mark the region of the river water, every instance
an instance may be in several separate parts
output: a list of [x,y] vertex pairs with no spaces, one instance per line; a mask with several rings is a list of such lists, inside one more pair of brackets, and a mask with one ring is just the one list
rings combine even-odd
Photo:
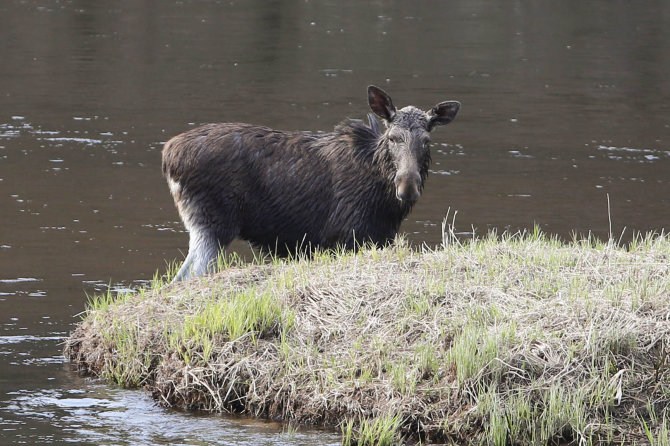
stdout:
[[[449,1],[249,1],[7,0],[0,5],[0,346],[0,444],[338,444],[337,433],[304,429],[288,434],[281,425],[236,418],[183,413],[158,408],[144,392],[122,390],[75,375],[61,356],[62,343],[85,307],[86,295],[108,288],[126,290],[145,282],[168,262],[183,257],[188,242],[160,171],[161,143],[198,123],[228,121],[251,122],[288,130],[328,131],[343,117],[362,118],[367,113],[366,86],[375,83],[390,93],[396,105],[414,104],[426,109],[441,101],[455,98],[464,104],[454,123],[433,131],[433,166],[423,197],[402,228],[412,243],[439,244],[441,221],[450,208],[459,232],[532,228],[534,224],[562,237],[589,232],[628,240],[633,231],[659,231],[670,226],[670,3],[660,1],[614,2],[609,0],[548,2],[463,0]],[[233,250],[246,251],[244,243],[234,243]]]

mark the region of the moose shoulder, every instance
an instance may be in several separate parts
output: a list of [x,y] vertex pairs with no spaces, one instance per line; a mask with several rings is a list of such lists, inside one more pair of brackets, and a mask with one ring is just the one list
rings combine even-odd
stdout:
[[369,104],[374,114],[383,119],[386,128],[381,128],[374,115],[368,114],[369,125],[350,120],[340,123],[331,133],[319,134],[279,131],[247,124],[229,123],[204,125],[174,137],[165,144],[162,154],[162,167],[181,218],[190,235],[188,254],[174,280],[182,280],[208,273],[219,252],[237,237],[282,255],[295,250],[343,246],[349,249],[362,242],[384,244],[393,240],[402,221],[420,196],[430,163],[429,133],[435,126],[449,123],[457,115],[460,105],[457,101],[440,102],[427,113],[409,105],[397,111],[389,96],[378,87],[370,86],[368,90]]

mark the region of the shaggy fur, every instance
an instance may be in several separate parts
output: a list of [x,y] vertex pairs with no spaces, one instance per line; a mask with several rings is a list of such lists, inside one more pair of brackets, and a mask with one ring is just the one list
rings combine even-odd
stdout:
[[[164,145],[162,167],[181,218],[190,234],[189,253],[176,278],[180,280],[207,273],[219,251],[237,237],[281,255],[296,251],[340,246],[351,248],[362,242],[384,244],[393,240],[403,219],[407,216],[423,187],[431,159],[426,140],[431,120],[435,121],[435,109],[428,113],[409,106],[397,112],[387,96],[380,100],[393,110],[393,118],[374,109],[388,124],[384,132],[373,115],[369,115],[369,125],[353,120],[341,122],[331,133],[319,134],[279,131],[268,128],[239,123],[207,124],[174,137]],[[449,109],[450,121],[459,109]]]

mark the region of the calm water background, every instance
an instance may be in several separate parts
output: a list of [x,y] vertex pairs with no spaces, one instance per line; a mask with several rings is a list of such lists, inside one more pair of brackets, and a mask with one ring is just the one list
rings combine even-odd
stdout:
[[610,198],[613,233],[627,239],[632,232],[670,228],[670,2],[658,1],[487,2],[482,0],[397,2],[387,1],[88,1],[6,0],[0,6],[0,352],[0,444],[243,444],[337,444],[337,435],[306,430],[294,435],[282,434],[278,425],[214,416],[201,416],[160,409],[142,392],[120,390],[75,376],[61,357],[61,343],[85,307],[86,295],[111,285],[122,290],[143,282],[186,250],[187,239],[160,172],[160,149],[166,139],[202,122],[245,121],[290,130],[328,131],[343,117],[362,118],[367,112],[365,86],[376,83],[389,92],[398,106],[413,104],[426,109],[443,100],[456,99],[464,104],[455,122],[433,132],[433,168],[421,200],[402,228],[413,243],[435,245],[440,242],[440,224],[448,209],[457,210],[456,227],[462,232],[530,228],[536,222],[547,232],[565,237],[590,231],[603,238],[608,236],[607,193]]

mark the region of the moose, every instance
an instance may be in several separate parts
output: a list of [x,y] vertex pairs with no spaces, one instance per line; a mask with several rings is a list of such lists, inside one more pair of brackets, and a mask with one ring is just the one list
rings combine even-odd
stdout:
[[[224,123],[203,125],[174,137],[165,143],[162,153],[162,170],[181,218],[189,234],[189,251],[174,280],[180,281],[210,273],[220,250],[237,237],[284,257],[292,252],[334,248],[355,249],[362,243],[384,245],[393,241],[403,220],[421,195],[431,159],[429,133],[437,126],[451,122],[459,111],[460,103],[456,101],[440,102],[426,113],[413,105],[396,110],[389,95],[377,86],[368,86],[368,102],[373,114],[368,114],[368,125],[358,120],[344,120],[329,133],[288,132],[242,123]],[[381,127],[375,115],[383,120],[386,128]]]

